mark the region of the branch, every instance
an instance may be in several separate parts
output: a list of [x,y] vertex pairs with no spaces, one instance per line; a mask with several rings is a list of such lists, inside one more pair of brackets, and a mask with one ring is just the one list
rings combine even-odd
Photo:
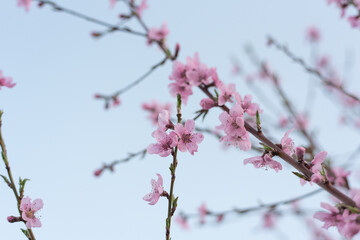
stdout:
[[296,63],[300,65],[308,72],[314,75],[320,79],[321,80],[323,84],[334,88],[338,90],[342,93],[356,101],[356,102],[360,103],[360,99],[356,96],[348,92],[344,89],[342,85],[338,85],[334,83],[323,75],[317,70],[311,67],[302,59],[293,54],[286,46],[282,45],[269,35],[268,40],[269,45],[273,45],[277,49],[281,51],[282,52]]
[[103,21],[78,12],[61,6],[54,2],[50,1],[40,0],[36,0],[39,2],[39,6],[48,5],[52,7],[54,11],[58,11],[66,13],[73,16],[105,27],[109,28],[111,32],[115,31],[124,32],[135,35],[145,37],[147,37],[147,34],[135,31],[130,29],[131,28],[124,27],[120,27]]
[[[15,183],[13,179],[12,173],[10,167],[7,155],[6,146],[3,138],[1,129],[2,125],[2,115],[3,113],[0,109],[0,144],[2,151],[1,155],[5,164],[5,166],[8,176],[10,182],[8,182],[9,187],[12,189],[17,202],[17,208],[20,215],[21,216],[22,215],[22,211],[20,209],[21,200],[22,200],[18,193]],[[28,236],[30,240],[36,240],[31,228],[27,228],[28,232],[30,236]]]

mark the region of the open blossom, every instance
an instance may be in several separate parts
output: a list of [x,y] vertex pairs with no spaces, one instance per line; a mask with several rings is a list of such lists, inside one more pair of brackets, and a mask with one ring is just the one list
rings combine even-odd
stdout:
[[36,212],[43,208],[43,201],[40,199],[36,199],[33,201],[28,197],[26,197],[21,200],[20,209],[22,211],[22,215],[21,215],[23,219],[26,223],[26,227],[29,229],[33,227],[41,227],[42,224],[41,223],[39,219],[35,215]]
[[217,71],[216,70],[215,68],[211,68],[209,69],[206,64],[201,63],[199,58],[198,53],[195,53],[193,58],[187,57],[187,67],[186,76],[190,83],[194,86],[198,86],[203,83],[204,84],[208,84],[211,82],[213,74]]
[[325,240],[333,240],[326,232],[326,231],[318,227],[317,226],[312,219],[307,219],[307,225],[310,230],[311,230],[312,234],[312,240],[320,240],[318,239]]
[[142,0],[142,1],[138,7],[136,9],[136,13],[141,19],[143,11],[148,8],[147,1],[148,0]]
[[162,23],[164,24],[159,28],[154,27],[149,29],[147,37],[148,38],[148,42],[149,46],[153,41],[159,42],[163,42],[168,34],[169,34],[169,29],[168,31],[167,25],[166,23]]
[[264,110],[260,109],[259,105],[255,103],[252,103],[252,96],[250,95],[246,95],[243,100],[241,96],[240,95],[240,94],[237,93],[235,94],[237,103],[241,104],[241,108],[242,107],[244,112],[245,112],[250,116],[256,116],[256,112],[262,113],[263,111]]
[[223,85],[219,87],[220,93],[218,101],[218,105],[221,106],[225,104],[226,102],[230,102],[233,103],[232,97],[233,97],[236,92],[236,88],[235,84],[230,84],[226,85]]
[[203,203],[198,209],[199,214],[200,218],[200,223],[203,224],[205,223],[205,218],[207,214],[208,213],[207,208],[205,203]]
[[267,154],[264,156],[257,156],[245,159],[244,161],[244,165],[248,164],[249,163],[253,164],[255,168],[257,168],[266,167],[266,171],[268,167],[275,170],[277,172],[280,170],[282,170],[282,165],[278,162],[274,160]]
[[152,136],[156,139],[158,143],[148,145],[147,152],[150,154],[158,154],[162,157],[166,157],[170,155],[174,147],[178,146],[178,137],[175,132],[171,131],[168,135],[165,131],[165,130],[158,129],[152,133]]
[[327,155],[327,152],[325,151],[323,151],[315,155],[314,159],[311,162],[311,170],[312,170],[314,174],[311,177],[311,181],[316,183],[320,183],[318,182],[322,181],[323,177],[320,172],[322,171],[322,164],[324,161]]
[[282,148],[283,151],[290,156],[294,155],[295,153],[295,145],[293,141],[289,136],[289,134],[295,129],[289,129],[291,130],[287,131],[281,140],[281,144]]
[[169,86],[171,95],[175,98],[177,94],[180,94],[182,100],[185,105],[187,102],[188,97],[193,94],[192,89],[191,91],[191,86],[186,76],[186,66],[182,63],[178,61],[174,61],[171,76],[170,74],[169,79],[175,81],[174,83],[170,83]]
[[332,206],[329,204],[325,203],[321,203],[321,207],[322,207],[329,211],[331,213],[325,212],[318,212],[314,214],[314,218],[315,218],[323,222],[324,222],[323,228],[327,229],[330,227],[335,226],[338,228],[338,232],[342,235],[346,237],[348,239],[350,239],[360,231],[360,226],[357,222],[357,220],[359,216],[358,214],[352,213],[347,209],[343,210],[340,211],[339,208]]
[[149,112],[148,119],[150,119],[154,125],[157,125],[158,123],[158,119],[159,113],[163,110],[171,111],[171,104],[169,103],[161,104],[159,103],[155,100],[151,101],[153,102],[147,103],[143,103],[141,108]]
[[330,181],[335,183],[335,185],[342,186],[342,187],[346,187],[347,185],[347,178],[350,174],[352,172],[348,171],[345,171],[343,168],[339,167],[333,167],[331,170],[331,172],[335,175],[333,176],[329,175],[328,178]]
[[19,7],[23,7],[27,10],[25,11],[28,11],[30,10],[31,2],[33,0],[18,0],[18,5]]
[[[318,183],[320,183],[324,178],[321,172],[322,172],[323,169],[322,164],[324,161],[327,155],[327,153],[326,151],[322,151],[315,155],[314,159],[310,162],[310,169],[313,173],[313,175],[311,177],[311,182]],[[300,181],[300,183],[302,186],[306,184],[306,182],[308,182],[301,178]],[[301,150],[303,153],[305,150],[304,148],[303,150],[299,148],[299,149],[296,150],[299,151]]]
[[161,175],[157,173],[158,179],[156,182],[154,179],[151,179],[151,183],[152,187],[151,193],[148,194],[143,197],[143,200],[148,201],[150,206],[156,204],[164,191],[163,188],[163,180]]
[[161,110],[158,116],[158,120],[157,118],[158,124],[158,129],[161,130],[165,131],[169,128],[173,128],[173,124],[170,119],[170,112],[168,110],[162,109],[164,110]]
[[245,151],[251,149],[251,143],[249,139],[249,135],[244,126],[243,111],[242,107],[238,103],[237,105],[232,106],[229,113],[225,112],[225,111],[220,114],[219,119],[221,121],[221,125],[216,128],[225,131],[226,135],[220,138],[220,142],[225,142],[229,145],[233,145]]
[[179,123],[174,127],[175,129],[176,134],[179,136],[178,149],[183,152],[189,151],[190,155],[194,155],[194,152],[197,152],[198,146],[196,145],[202,142],[204,137],[202,133],[192,133],[195,129],[195,124],[194,120],[188,120],[185,122],[185,126]]
[[232,106],[228,113],[224,110],[219,116],[219,120],[221,121],[221,125],[216,128],[223,130],[224,130],[225,133],[230,136],[238,135],[244,128],[243,111],[242,107],[240,105],[236,104],[237,105]]
[[0,89],[1,91],[1,87],[5,87],[12,88],[16,85],[16,83],[12,83],[13,79],[10,77],[4,77],[1,70],[0,71]]

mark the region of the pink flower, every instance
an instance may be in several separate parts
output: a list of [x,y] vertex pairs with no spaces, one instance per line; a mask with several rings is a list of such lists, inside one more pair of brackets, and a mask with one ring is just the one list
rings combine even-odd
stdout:
[[31,10],[30,9],[31,4],[31,0],[18,0],[18,6],[20,7],[24,7],[26,10],[27,11]]
[[161,110],[158,116],[158,120],[157,118],[158,124],[158,129],[161,130],[165,131],[170,128],[173,129],[173,125],[174,126],[170,119],[170,112],[168,110],[162,109],[164,110]]
[[295,145],[293,141],[289,136],[289,134],[295,129],[289,129],[291,130],[287,131],[281,140],[281,142],[282,150],[288,155],[292,157],[295,153]]
[[233,145],[240,148],[242,150],[246,151],[251,149],[251,143],[249,139],[249,135],[244,126],[243,111],[242,107],[238,103],[230,109],[229,113],[225,112],[225,111],[220,114],[219,118],[222,124],[216,128],[223,130],[227,135],[220,138],[220,142],[224,141],[228,143],[228,145]]
[[355,28],[359,26],[360,26],[360,17],[358,16],[350,16],[348,19],[348,20],[353,28]]
[[157,173],[158,179],[156,182],[154,179],[151,179],[152,190],[151,193],[148,194],[143,197],[143,201],[144,200],[149,202],[149,205],[153,205],[157,203],[163,192],[163,180],[161,175]]
[[179,94],[181,95],[182,102],[186,105],[187,103],[188,97],[193,94],[191,87],[191,86],[186,83],[182,83],[177,82],[173,83],[170,83],[169,86],[171,95],[175,97]]
[[228,144],[226,145],[232,145],[239,148],[240,150],[247,151],[251,149],[251,142],[249,139],[249,133],[245,130],[247,129],[243,128],[238,131],[236,135],[227,135],[220,138],[220,142],[224,142]]
[[32,202],[30,198],[27,196],[21,200],[20,209],[22,211],[22,215],[21,215],[24,221],[26,221],[26,227],[29,229],[33,227],[41,227],[42,225],[40,221],[35,215],[36,212],[43,208],[43,201],[40,199],[36,199]]
[[330,236],[326,234],[326,232],[322,229],[317,227],[317,226],[312,219],[307,219],[307,225],[309,229],[310,227],[312,234],[312,240],[320,240],[318,239],[325,240],[333,240]]
[[266,171],[268,166],[270,168],[271,168],[275,170],[277,172],[280,170],[282,170],[282,165],[278,162],[274,160],[267,154],[264,156],[259,156],[248,158],[244,160],[244,165],[248,164],[249,163],[253,164],[255,168],[257,168],[266,167]]
[[164,42],[166,37],[169,33],[166,22],[165,24],[164,22],[160,29],[155,27],[149,29],[147,37],[148,41],[148,45],[149,45],[154,41],[163,43]]
[[181,229],[188,230],[190,229],[190,227],[188,223],[186,218],[182,216],[176,216],[175,221],[177,223],[183,228]]
[[260,109],[259,105],[255,103],[252,103],[252,96],[250,95],[246,95],[243,100],[241,96],[241,95],[237,93],[235,93],[235,98],[237,103],[240,104],[243,109],[243,111],[247,113],[250,116],[256,116],[256,112],[259,112],[260,115],[263,111],[264,110]]
[[311,168],[310,169],[312,170],[313,174],[311,177],[311,181],[315,183],[318,183],[322,181],[323,180],[323,176],[321,173],[322,169],[322,164],[325,159],[327,155],[327,151],[323,151],[315,155],[314,159],[312,160],[310,164]]
[[142,0],[141,4],[136,8],[136,13],[141,19],[143,11],[148,8],[147,1],[148,0]]
[[336,226],[337,227],[340,234],[344,236],[348,239],[350,239],[360,231],[360,226],[357,222],[359,215],[360,214],[356,214],[352,213],[347,209],[345,209],[341,211],[337,208],[330,205],[326,203],[321,203],[321,206],[329,211],[330,211],[330,213],[324,212],[319,212],[315,213],[314,218],[315,218],[323,222],[324,222],[323,228],[327,229],[332,226]]
[[184,127],[182,124],[179,124],[175,125],[175,131],[178,136],[179,136],[178,149],[182,152],[190,151],[188,152],[192,155],[194,155],[194,152],[197,152],[198,146],[196,145],[202,142],[204,137],[202,133],[191,133],[193,132],[195,128],[195,124],[194,120],[187,120]]
[[142,109],[147,111],[149,112],[148,119],[150,119],[154,125],[157,125],[158,123],[158,117],[161,111],[164,110],[170,111],[171,109],[171,104],[169,103],[161,104],[159,103],[155,100],[151,101],[153,102],[147,103],[143,103],[142,105]]
[[239,133],[241,133],[244,128],[243,111],[242,107],[240,105],[236,104],[237,105],[232,106],[229,112],[230,113],[228,113],[224,111],[219,115],[219,120],[221,121],[221,125],[216,128],[223,130],[224,130],[225,133],[230,136],[239,135]]
[[266,212],[263,216],[263,226],[264,228],[268,228],[269,229],[274,227],[275,225],[276,220],[276,216],[274,212],[270,211]]
[[323,222],[324,222],[323,228],[327,229],[332,226],[336,226],[338,220],[339,210],[338,208],[334,207],[327,203],[321,202],[321,207],[326,209],[326,210],[330,211],[330,213],[324,212],[318,212],[314,214],[314,218],[315,218]]
[[319,29],[314,26],[309,27],[306,31],[306,38],[312,43],[318,42],[320,38],[320,34]]
[[174,131],[170,132],[169,135],[165,132],[165,130],[158,129],[152,133],[152,136],[156,139],[158,143],[148,145],[147,152],[150,154],[158,154],[162,157],[166,157],[170,155],[174,147],[178,146],[178,137]]
[[203,110],[208,110],[212,108],[213,106],[214,108],[215,102],[211,99],[209,98],[205,98],[201,100],[200,105],[201,106]]
[[205,203],[204,203],[198,208],[200,219],[200,223],[203,224],[205,223],[205,218],[207,214],[208,213],[207,208]]
[[339,186],[346,187],[347,185],[347,178],[350,174],[352,172],[348,171],[345,171],[343,168],[339,167],[334,167],[331,169],[334,176],[328,176],[329,180]]
[[1,91],[1,87],[5,87],[12,88],[16,85],[16,83],[12,83],[13,79],[10,77],[4,77],[1,70],[0,71],[0,89]]
[[203,83],[204,84],[208,84],[210,83],[212,79],[211,78],[216,70],[215,68],[211,68],[209,69],[206,64],[201,63],[199,58],[198,53],[194,53],[194,58],[187,57],[187,66],[186,76],[190,83],[194,86],[198,86]]
[[225,102],[229,102],[233,103],[232,97],[233,97],[236,91],[236,87],[235,84],[228,84],[227,86],[223,85],[219,87],[220,93],[218,101],[218,105],[221,106],[225,104],[227,103]]

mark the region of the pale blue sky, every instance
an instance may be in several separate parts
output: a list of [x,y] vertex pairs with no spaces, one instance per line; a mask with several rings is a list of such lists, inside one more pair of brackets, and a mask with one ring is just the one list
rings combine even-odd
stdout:
[[[164,177],[165,188],[169,188],[169,172],[170,158],[150,156],[117,167],[114,174],[105,173],[99,180],[92,176],[93,171],[105,162],[125,157],[128,152],[136,152],[154,141],[151,136],[153,127],[140,107],[143,102],[155,99],[174,102],[167,89],[171,67],[169,63],[159,69],[140,85],[121,96],[122,106],[104,112],[102,102],[93,100],[93,93],[112,93],[138,77],[164,57],[156,47],[147,47],[145,39],[121,33],[115,33],[97,40],[90,37],[90,32],[104,28],[64,14],[53,12],[50,8],[38,9],[34,4],[29,13],[17,7],[15,0],[0,1],[0,68],[6,76],[12,76],[17,85],[14,89],[3,88],[0,92],[0,108],[4,110],[3,129],[10,162],[15,176],[31,179],[26,188],[26,196],[44,199],[44,208],[41,212],[43,228],[33,230],[38,239],[88,239],[164,239],[167,202],[162,199],[154,206],[150,206],[141,198],[151,190],[149,181],[159,173]],[[254,72],[243,50],[243,46],[250,43],[256,48],[259,55],[268,60],[281,77],[285,88],[299,109],[304,108],[306,90],[309,79],[319,86],[317,79],[311,78],[282,54],[265,46],[265,37],[270,34],[287,45],[301,57],[308,58],[311,50],[304,39],[304,31],[310,25],[318,26],[322,34],[320,52],[330,54],[334,63],[342,71],[346,57],[352,56],[352,68],[346,74],[354,91],[359,90],[359,31],[351,28],[334,6],[328,6],[324,0],[285,1],[281,0],[239,1],[185,0],[180,1],[148,0],[149,8],[144,14],[144,20],[151,26],[160,26],[165,20],[170,30],[169,45],[181,44],[180,61],[197,50],[202,61],[210,66],[216,66],[222,81],[235,82],[242,96],[251,92],[243,81],[230,75],[232,56],[239,58],[246,72]],[[194,213],[203,201],[210,209],[221,210],[233,207],[244,207],[290,198],[317,188],[313,186],[302,187],[285,164],[282,172],[276,173],[243,165],[243,159],[253,155],[235,150],[224,151],[216,140],[207,136],[194,157],[187,153],[179,155],[175,194],[180,196],[178,210]],[[338,108],[323,92],[318,90],[311,125],[322,147],[332,155],[347,153],[357,146],[358,132],[338,126]],[[172,239],[281,239],[278,232],[261,231],[260,215],[253,214],[227,220],[220,226],[209,225],[200,227],[195,220],[190,222],[192,230],[187,232],[173,224]],[[108,1],[62,0],[57,3],[112,23],[117,22],[117,15],[126,9],[120,4],[110,11]],[[16,214],[16,205],[11,192],[5,184],[0,184],[0,233],[2,239],[24,239],[19,229],[23,225],[6,223],[6,216]],[[289,239],[308,239],[308,234],[300,220],[284,216],[279,223],[279,231]],[[184,118],[192,118],[202,95],[196,90],[184,110]],[[319,209],[320,201],[327,200],[326,193],[307,200],[305,206],[310,209]],[[219,110],[210,113],[203,126],[219,126],[218,116]],[[280,140],[284,132],[269,124],[265,129]],[[266,117],[263,122],[273,123],[272,109],[264,106]],[[264,90],[279,107],[278,101],[266,85]],[[300,135],[294,134],[294,141],[300,145],[303,141]],[[0,168],[0,175],[5,173],[4,168]],[[130,24],[139,30],[139,26]]]

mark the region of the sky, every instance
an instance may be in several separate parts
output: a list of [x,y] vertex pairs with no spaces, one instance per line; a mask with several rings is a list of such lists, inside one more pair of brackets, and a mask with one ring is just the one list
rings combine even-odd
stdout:
[[[5,76],[11,76],[17,84],[13,89],[0,89],[0,107],[3,111],[3,133],[14,178],[30,178],[25,190],[25,196],[44,199],[44,207],[40,213],[43,226],[33,230],[37,239],[160,239],[165,237],[165,221],[168,203],[163,198],[154,206],[149,205],[141,198],[151,190],[150,180],[159,173],[163,176],[165,189],[169,189],[170,175],[168,168],[172,159],[151,155],[117,166],[114,173],[105,172],[100,178],[95,178],[92,173],[103,164],[126,157],[128,153],[140,151],[155,141],[150,135],[155,128],[146,118],[147,114],[141,108],[141,104],[155,99],[175,105],[175,100],[169,93],[168,87],[171,64],[167,64],[158,69],[143,82],[121,96],[121,106],[104,111],[103,102],[94,99],[94,93],[111,94],[135,80],[164,57],[156,46],[147,46],[145,39],[122,33],[113,33],[99,39],[91,38],[90,33],[105,28],[45,7],[40,9],[33,3],[29,13],[18,7],[15,0],[0,1],[0,68]],[[321,41],[315,52],[329,55],[334,65],[346,79],[350,89],[359,92],[359,74],[360,38],[359,31],[351,28],[345,19],[341,19],[339,10],[322,0],[285,1],[281,0],[261,1],[166,0],[148,0],[149,9],[144,12],[144,21],[150,26],[159,26],[166,20],[170,33],[167,42],[169,46],[181,45],[179,61],[198,52],[202,62],[217,68],[220,78],[227,83],[235,83],[241,95],[252,94],[242,77],[231,75],[232,59],[237,58],[246,74],[255,71],[244,51],[244,46],[251,45],[262,59],[266,59],[279,75],[285,89],[298,109],[311,113],[310,129],[321,146],[340,165],[358,145],[358,132],[351,128],[339,126],[338,119],[342,107],[322,90],[318,80],[308,74],[277,50],[266,46],[266,36],[273,36],[302,58],[310,59],[311,49],[304,36],[305,30],[313,25],[321,30]],[[243,165],[243,159],[254,156],[255,152],[241,152],[235,149],[224,150],[217,140],[207,134],[194,157],[187,153],[180,154],[174,193],[179,196],[178,212],[196,213],[199,206],[205,202],[209,209],[220,211],[237,207],[247,207],[291,198],[315,190],[317,186],[301,187],[290,166],[283,162],[284,170],[278,173]],[[285,215],[281,217],[275,230],[262,230],[261,214],[249,214],[242,216],[231,216],[218,225],[209,217],[208,224],[200,225],[197,218],[190,221],[191,230],[185,231],[175,224],[172,227],[172,239],[295,239],[311,239],[303,219]],[[279,141],[286,130],[275,126],[279,116],[284,113],[275,94],[266,83],[261,82],[254,88],[261,88],[270,101],[263,101],[263,97],[254,95],[254,99],[264,110],[263,129]],[[111,23],[119,22],[117,16],[127,10],[120,2],[111,10],[108,1],[63,0],[56,3]],[[14,197],[6,184],[0,184],[0,233],[3,239],[24,239],[19,228],[24,227],[21,223],[8,224],[6,217],[17,213]],[[198,90],[183,108],[183,119],[192,119],[203,97]],[[303,206],[312,213],[320,209],[320,201],[330,201],[325,192],[304,201]],[[219,125],[219,110],[213,110],[199,126],[212,127]],[[309,85],[316,89],[311,106],[306,104],[306,93]],[[294,141],[298,144],[305,143],[300,134],[294,133]],[[136,23],[129,23],[130,28],[142,30]],[[332,234],[338,239],[336,231],[332,229]],[[4,168],[0,168],[0,174],[6,173]],[[355,158],[351,169],[356,169]],[[353,177],[355,186],[360,181]]]

